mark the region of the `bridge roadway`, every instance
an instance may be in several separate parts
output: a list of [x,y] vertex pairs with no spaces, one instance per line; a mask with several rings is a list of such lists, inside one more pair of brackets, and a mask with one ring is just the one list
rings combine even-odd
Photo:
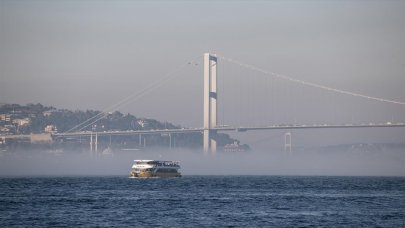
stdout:
[[[355,124],[333,125],[326,124],[302,125],[276,125],[266,126],[244,127],[222,126],[210,129],[216,131],[232,131],[243,132],[255,130],[281,130],[304,129],[326,129],[349,128],[384,128],[401,127],[405,127],[405,123],[388,123],[384,124]],[[52,135],[55,138],[57,138],[87,136],[95,135],[97,133],[98,136],[111,135],[128,135],[151,134],[159,134],[182,133],[188,133],[203,132],[204,128],[184,128],[182,129],[167,129],[155,130],[117,131],[95,132],[86,131],[82,132],[62,133],[56,133]]]
[[[298,125],[289,124],[283,125],[259,126],[248,127],[220,126],[210,130],[217,131],[230,131],[243,132],[255,130],[282,130],[305,129],[326,129],[349,128],[386,128],[401,127],[405,127],[405,123],[387,123],[383,124],[355,124],[333,125],[328,124]],[[58,133],[52,134],[52,138],[61,138],[76,137],[96,135],[100,136],[119,135],[132,135],[153,134],[190,133],[203,132],[204,128],[183,128],[181,129],[172,129],[150,130],[145,130],[113,131],[96,132],[86,131],[66,133]],[[28,135],[0,135],[0,138],[7,139],[24,140],[30,140],[34,134],[30,134]]]

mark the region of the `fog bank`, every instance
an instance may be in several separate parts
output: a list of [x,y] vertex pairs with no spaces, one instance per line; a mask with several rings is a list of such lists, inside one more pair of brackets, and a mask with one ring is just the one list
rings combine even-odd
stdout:
[[131,168],[134,159],[179,160],[182,167],[180,171],[184,175],[330,175],[353,176],[405,176],[405,152],[398,150],[373,152],[361,151],[354,152],[302,151],[296,151],[290,154],[278,151],[256,151],[229,153],[218,152],[216,156],[204,155],[202,151],[180,150],[156,150],[152,151],[115,151],[114,155],[92,156],[88,153],[68,152],[61,153],[39,152],[30,152],[0,153],[0,176],[32,176],[45,175],[68,176],[112,175],[127,176]]

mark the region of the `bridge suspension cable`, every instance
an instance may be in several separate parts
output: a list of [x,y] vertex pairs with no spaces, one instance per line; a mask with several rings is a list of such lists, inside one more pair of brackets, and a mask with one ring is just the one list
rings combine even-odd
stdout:
[[268,71],[255,66],[250,64],[243,63],[237,60],[232,59],[221,55],[217,55],[217,57],[221,59],[238,65],[245,68],[255,71],[260,72],[267,75],[296,83],[324,90],[342,94],[358,97],[376,101],[394,104],[401,105],[405,105],[405,102],[398,101],[394,100],[375,97],[362,94],[344,90],[339,89],[326,86],[310,82],[305,81],[280,74]]
[[124,98],[118,102],[108,107],[103,110],[98,114],[75,126],[67,131],[66,130],[66,134],[75,130],[77,131],[81,131],[107,116],[110,111],[116,110],[130,103],[138,100],[154,90],[162,86],[166,83],[175,78],[179,76],[178,72],[188,66],[196,64],[202,57],[198,57],[193,60],[187,62],[178,66],[172,71],[167,74],[159,80],[152,83],[147,86],[141,90],[131,94]]

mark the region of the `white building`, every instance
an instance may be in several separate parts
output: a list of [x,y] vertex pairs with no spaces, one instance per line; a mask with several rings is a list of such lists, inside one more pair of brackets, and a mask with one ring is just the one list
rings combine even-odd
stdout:
[[57,127],[54,125],[47,125],[44,130],[46,133],[57,133]]
[[31,124],[31,119],[29,118],[25,118],[21,119],[15,119],[11,122],[18,125],[19,126],[26,126],[30,124]]
[[1,114],[0,117],[0,121],[10,122],[9,121],[11,120],[11,116],[8,114]]
[[139,125],[143,128],[147,126],[148,124],[149,123],[145,120],[139,120],[137,121]]

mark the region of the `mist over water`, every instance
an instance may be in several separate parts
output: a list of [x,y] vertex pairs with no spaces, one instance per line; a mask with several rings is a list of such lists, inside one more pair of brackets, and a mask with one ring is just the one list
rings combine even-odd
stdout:
[[110,175],[127,176],[135,159],[174,160],[180,162],[182,175],[327,175],[350,176],[405,176],[405,153],[399,150],[376,152],[361,151],[357,152],[303,151],[295,151],[291,154],[279,151],[255,151],[227,153],[219,151],[216,156],[206,155],[200,150],[161,150],[125,151],[118,150],[112,155],[93,156],[89,153],[79,153],[75,151],[66,151],[59,153],[25,151],[10,153],[0,155],[0,176],[35,176],[39,175],[66,176],[75,176]]

